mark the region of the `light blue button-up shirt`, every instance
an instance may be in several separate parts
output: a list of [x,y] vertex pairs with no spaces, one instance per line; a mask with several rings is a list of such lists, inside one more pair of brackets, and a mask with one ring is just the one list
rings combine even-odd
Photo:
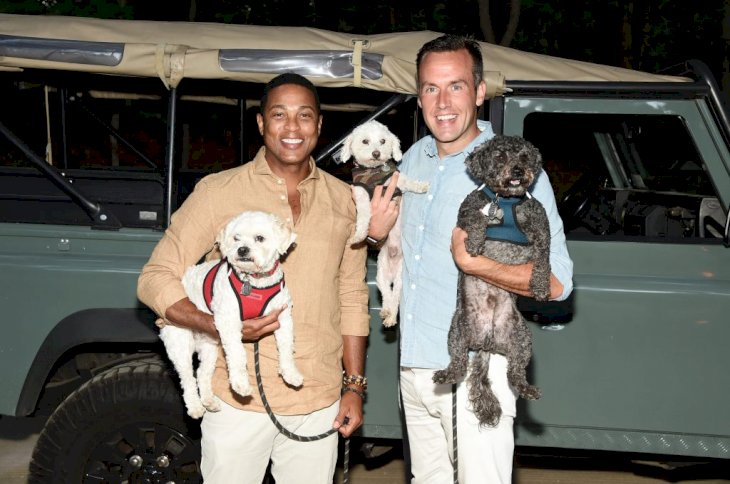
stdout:
[[[489,122],[477,121],[481,134],[460,153],[439,158],[434,137],[427,136],[417,142],[405,153],[399,169],[410,178],[430,182],[429,190],[426,194],[404,193],[401,217],[403,257],[403,290],[400,310],[401,352],[401,366],[418,368],[437,369],[445,368],[450,362],[447,347],[448,332],[456,305],[458,270],[450,251],[452,231],[456,224],[458,210],[465,197],[480,185],[466,173],[465,160],[475,147],[495,136]],[[572,262],[568,254],[562,221],[558,214],[553,191],[545,171],[539,175],[531,194],[545,206],[550,225],[551,237],[550,259],[552,272],[564,287],[560,300],[567,298],[572,290]]]

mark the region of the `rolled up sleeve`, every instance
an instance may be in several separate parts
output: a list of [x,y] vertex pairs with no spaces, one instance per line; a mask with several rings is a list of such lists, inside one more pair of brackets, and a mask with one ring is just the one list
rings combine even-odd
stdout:
[[214,246],[217,229],[214,225],[214,218],[210,210],[208,187],[202,180],[182,206],[173,214],[171,224],[153,251],[149,260],[143,268],[138,280],[137,293],[138,299],[152,309],[160,318],[164,318],[166,310],[175,303],[187,297],[181,282],[182,277],[186,268],[197,263]]
[[535,187],[532,193],[537,200],[541,202],[546,212],[548,219],[551,233],[550,254],[551,273],[563,284],[563,292],[556,300],[561,301],[566,299],[571,293],[573,289],[573,263],[568,252],[565,234],[562,220],[558,212],[555,197],[550,182],[546,173],[542,171],[536,182]]

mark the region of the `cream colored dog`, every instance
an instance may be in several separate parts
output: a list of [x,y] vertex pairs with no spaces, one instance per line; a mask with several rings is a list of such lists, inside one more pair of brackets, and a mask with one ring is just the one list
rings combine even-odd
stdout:
[[[284,283],[283,272],[278,260],[294,242],[296,235],[275,216],[265,212],[247,211],[232,219],[219,234],[216,242],[223,257],[190,267],[185,272],[182,282],[188,296],[198,309],[213,315],[225,356],[232,390],[243,397],[252,393],[246,366],[246,354],[242,339],[242,320],[262,316],[287,304],[277,319],[281,325],[274,333],[279,355],[279,373],[288,384],[299,387],[304,379],[294,363],[292,304],[290,294]],[[179,375],[185,404],[189,415],[198,419],[207,411],[218,411],[219,407],[212,390],[212,379],[218,352],[218,342],[209,335],[172,325],[165,325],[159,333],[168,355]],[[193,353],[198,353],[197,382],[193,367]]]
[[[367,236],[371,213],[371,199],[375,185],[387,185],[392,174],[397,171],[396,163],[402,159],[399,139],[382,122],[370,121],[355,128],[345,140],[340,155],[342,162],[354,157],[355,166],[352,171],[353,181],[352,190],[357,212],[356,227],[350,242],[354,244],[363,241]],[[396,323],[402,285],[401,277],[402,261],[400,230],[400,219],[397,220],[378,256],[376,282],[382,297],[381,317],[385,326],[390,327]],[[400,196],[402,192],[425,193],[429,187],[429,183],[410,179],[403,174],[399,174],[395,196]]]

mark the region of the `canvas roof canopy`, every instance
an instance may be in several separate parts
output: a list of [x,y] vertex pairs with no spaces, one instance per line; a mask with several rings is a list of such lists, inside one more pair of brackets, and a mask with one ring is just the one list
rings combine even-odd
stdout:
[[[381,91],[415,94],[415,61],[418,50],[426,42],[441,34],[437,32],[425,31],[364,35],[334,32],[311,28],[178,22],[111,20],[75,17],[0,14],[0,69],[37,68],[160,78],[168,87],[175,87],[185,78],[234,80],[264,83],[279,73],[291,71],[303,74],[319,87],[362,87]],[[659,82],[681,82],[689,79],[648,73],[525,52],[481,42],[489,97],[504,94],[506,81]]]

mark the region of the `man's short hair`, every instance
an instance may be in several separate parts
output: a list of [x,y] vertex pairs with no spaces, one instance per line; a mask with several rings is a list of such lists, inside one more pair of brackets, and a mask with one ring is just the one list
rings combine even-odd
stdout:
[[275,88],[284,85],[293,84],[305,87],[312,92],[315,100],[317,113],[320,113],[320,100],[316,89],[312,82],[300,75],[295,73],[283,73],[273,78],[264,86],[263,93],[260,103],[260,112],[264,113],[268,100],[268,96],[270,91]]
[[417,67],[417,73],[416,78],[417,82],[420,86],[419,74],[421,63],[426,55],[433,52],[451,52],[464,49],[468,52],[472,59],[473,63],[473,76],[475,89],[483,79],[483,60],[480,48],[478,42],[471,38],[452,34],[445,34],[424,44],[418,52],[416,61]]

